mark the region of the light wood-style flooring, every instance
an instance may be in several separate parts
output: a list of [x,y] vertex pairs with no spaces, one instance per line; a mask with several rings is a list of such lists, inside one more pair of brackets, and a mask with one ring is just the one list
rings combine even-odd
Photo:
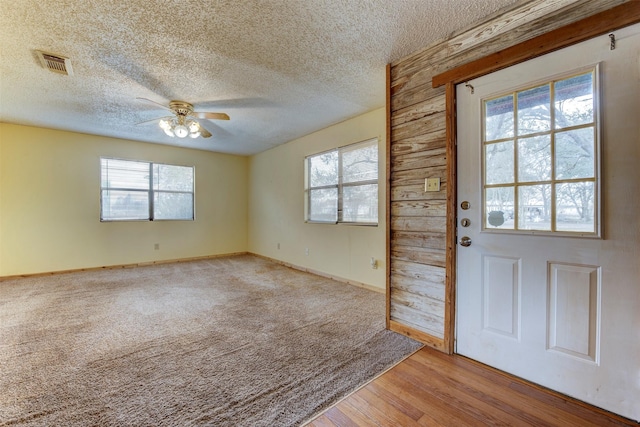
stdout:
[[458,355],[450,356],[425,347],[381,376],[329,409],[309,423],[307,427],[392,426],[510,426],[638,426],[638,424],[511,376]]

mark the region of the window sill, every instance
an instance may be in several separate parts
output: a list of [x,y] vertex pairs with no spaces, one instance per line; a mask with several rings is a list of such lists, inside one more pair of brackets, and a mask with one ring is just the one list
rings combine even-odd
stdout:
[[155,222],[176,221],[192,222],[196,220],[194,219],[100,219],[100,222],[104,223],[115,222]]
[[305,223],[310,224],[319,224],[338,225],[357,226],[374,227],[378,227],[378,223],[353,222],[347,222],[325,221],[318,221],[306,220]]

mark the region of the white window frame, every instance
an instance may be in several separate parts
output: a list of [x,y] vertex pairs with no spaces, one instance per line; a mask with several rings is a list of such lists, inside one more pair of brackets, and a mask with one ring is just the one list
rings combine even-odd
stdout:
[[[376,205],[379,206],[379,192],[380,188],[379,179],[379,141],[378,137],[343,146],[306,156],[304,160],[305,182],[305,214],[304,218],[306,223],[331,224],[342,224],[372,226],[377,226],[379,222],[379,208],[378,211],[377,221],[373,222],[369,221],[346,221],[343,217],[343,194],[345,188],[375,184],[377,186]],[[374,146],[378,154],[377,167],[377,175],[375,179],[356,181],[343,183],[342,164],[344,154],[365,146]],[[326,185],[311,187],[311,175],[310,159],[333,152],[337,152],[337,157],[338,183]],[[337,189],[336,221],[330,221],[314,220],[310,218],[311,210],[311,194],[312,190],[333,189]]]
[[[125,159],[109,157],[100,157],[100,179],[101,183],[100,194],[100,222],[142,221],[195,221],[195,167],[165,163],[140,160]],[[146,217],[132,218],[126,218],[104,217],[103,194],[104,191],[115,191],[127,191],[139,193],[146,193],[148,198],[148,214]],[[105,186],[102,179],[105,160],[115,160],[120,162],[143,163],[148,165],[149,171],[148,188],[144,189],[131,187],[119,187]],[[191,191],[170,190],[154,189],[154,166],[157,165],[169,166],[192,169],[192,186]],[[192,206],[191,211],[192,214],[190,218],[156,218],[155,209],[155,194],[163,194],[171,193],[180,194],[187,194],[191,195]]]

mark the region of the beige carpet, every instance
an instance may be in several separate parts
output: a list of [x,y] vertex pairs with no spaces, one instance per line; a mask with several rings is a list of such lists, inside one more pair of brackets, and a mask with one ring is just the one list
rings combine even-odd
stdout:
[[384,329],[384,295],[294,270],[257,257],[247,255],[174,264],[0,281],[0,426],[296,426],[419,348],[417,342]]

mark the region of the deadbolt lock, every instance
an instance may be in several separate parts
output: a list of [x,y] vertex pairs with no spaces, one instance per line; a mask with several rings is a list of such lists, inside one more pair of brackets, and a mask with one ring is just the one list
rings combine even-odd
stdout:
[[463,210],[468,210],[470,207],[470,203],[468,201],[464,201],[460,203],[462,204],[460,205]]

